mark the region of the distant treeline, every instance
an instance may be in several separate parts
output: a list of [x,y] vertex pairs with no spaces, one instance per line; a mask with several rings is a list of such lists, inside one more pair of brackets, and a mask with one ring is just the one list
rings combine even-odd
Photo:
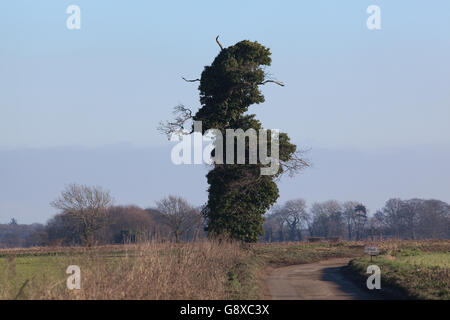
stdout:
[[[108,193],[97,187],[92,188],[84,186],[71,185],[52,205],[62,211],[44,224],[22,225],[13,218],[9,224],[0,224],[0,248],[44,246],[94,245],[132,243],[156,240],[161,241],[193,241],[206,237],[204,230],[205,224],[201,209],[191,205],[181,197],[170,196],[159,201],[155,208],[142,209],[136,206],[112,206]],[[382,209],[371,216],[363,204],[351,201],[342,203],[333,200],[313,204],[308,208],[304,199],[295,199],[275,207],[268,213],[263,228],[265,233],[259,239],[266,242],[316,240],[324,239],[331,240],[374,240],[390,238],[403,239],[450,239],[450,205],[442,201],[417,199],[406,200],[394,199],[388,200]]]
[[[90,245],[134,243],[154,240],[167,241],[175,241],[176,237],[172,227],[166,216],[155,208],[143,209],[136,206],[115,206],[108,209],[104,217],[104,222],[94,233],[92,242],[86,243],[83,233],[83,226],[77,218],[67,213],[61,213],[49,220],[45,225],[36,223],[28,225],[14,223],[14,221],[8,224],[0,224],[0,248],[43,246],[49,246]],[[178,241],[191,241],[205,237],[204,228],[200,223],[179,224]]]
[[143,209],[136,206],[114,206],[109,192],[104,190],[100,187],[94,187],[72,184],[67,187],[56,200],[50,204],[61,212],[44,224],[21,225],[13,218],[9,224],[0,224],[0,248],[40,246],[63,246],[80,245],[89,246],[93,245],[133,243],[156,240],[161,241],[192,241],[204,237],[204,220],[200,209],[191,205],[182,197],[170,196],[158,201],[155,208]]
[[393,199],[388,200],[383,208],[371,216],[363,204],[351,201],[342,203],[333,200],[313,204],[309,209],[303,199],[287,201],[284,205],[274,207],[266,218],[262,240],[267,242],[278,241],[301,241],[311,237],[315,240],[326,239],[362,240],[371,239],[375,240],[389,238],[418,240],[423,239],[450,239],[450,205],[440,200],[413,199],[409,200]]

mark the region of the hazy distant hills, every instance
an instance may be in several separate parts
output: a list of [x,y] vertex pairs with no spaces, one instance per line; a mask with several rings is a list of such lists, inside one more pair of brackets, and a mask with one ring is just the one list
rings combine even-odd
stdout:
[[[48,203],[54,199],[66,185],[73,182],[82,184],[99,185],[110,190],[115,199],[116,204],[134,204],[144,207],[153,206],[155,201],[169,194],[181,195],[198,206],[207,200],[206,165],[173,165],[170,159],[171,146],[161,147],[138,148],[126,145],[117,145],[98,148],[67,147],[44,149],[30,149],[0,150],[0,223],[7,223],[13,216],[21,223],[44,222],[55,213]],[[381,207],[387,199],[394,197],[409,198],[435,198],[450,202],[450,149],[434,148],[420,148],[378,152],[367,152],[337,149],[312,149],[307,155],[314,165],[295,178],[284,177],[280,183],[280,200],[284,201],[296,197],[303,197],[310,204],[314,201],[333,199],[344,201],[353,200],[364,202],[372,212]]]

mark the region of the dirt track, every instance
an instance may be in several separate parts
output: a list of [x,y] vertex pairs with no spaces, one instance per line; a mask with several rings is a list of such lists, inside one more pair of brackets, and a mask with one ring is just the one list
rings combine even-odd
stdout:
[[380,299],[380,295],[363,287],[358,286],[344,276],[344,271],[349,259],[330,259],[330,260],[309,264],[291,266],[279,268],[272,271],[265,280],[265,299],[284,300],[325,300],[329,299],[338,300],[358,300],[362,299],[367,300]]

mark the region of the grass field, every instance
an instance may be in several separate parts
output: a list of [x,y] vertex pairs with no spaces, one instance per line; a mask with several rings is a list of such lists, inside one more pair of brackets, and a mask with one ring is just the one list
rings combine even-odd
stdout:
[[[20,251],[3,253],[0,262],[2,273],[0,297],[4,299],[167,299],[180,299],[188,297],[195,299],[213,299],[217,297],[227,298],[227,273],[244,254],[236,244],[226,243],[219,244],[212,242],[201,242],[188,244],[154,243],[136,245],[100,247],[81,250],[51,249],[44,249],[33,252]],[[67,290],[65,282],[68,276],[65,272],[69,265],[77,265],[81,268],[82,289],[71,291]]]
[[[365,243],[360,242],[318,243],[284,243],[243,245],[238,243],[205,241],[201,242],[180,244],[168,243],[150,243],[139,245],[122,245],[87,248],[41,248],[0,250],[0,299],[257,299],[261,296],[260,279],[268,267],[273,267],[307,263],[338,257],[353,257],[352,269],[360,273],[366,268],[368,260],[363,253]],[[420,275],[420,282],[425,276],[434,284],[427,286],[426,296],[413,295],[408,291],[409,296],[425,298],[448,298],[448,281],[450,241],[407,242],[409,241],[378,243],[384,255],[377,260],[382,268],[382,282],[386,283],[402,274],[405,282],[411,282],[408,274],[415,276]],[[81,270],[82,289],[71,291],[66,288],[66,280],[68,276],[65,272],[69,265],[79,265]],[[422,271],[412,272],[418,269]]]
[[450,246],[449,242],[443,242],[439,245],[425,245],[420,243],[413,247],[401,247],[385,249],[380,256],[370,263],[369,257],[362,257],[355,259],[350,262],[350,268],[361,275],[367,277],[366,270],[369,265],[374,264],[379,266],[381,270],[381,278],[382,284],[396,289],[409,298],[416,299],[450,299]]

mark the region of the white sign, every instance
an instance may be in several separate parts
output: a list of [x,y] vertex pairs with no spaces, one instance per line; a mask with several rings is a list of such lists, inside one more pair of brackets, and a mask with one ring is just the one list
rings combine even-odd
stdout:
[[379,250],[377,246],[366,246],[364,252],[369,255],[374,256],[379,254]]

